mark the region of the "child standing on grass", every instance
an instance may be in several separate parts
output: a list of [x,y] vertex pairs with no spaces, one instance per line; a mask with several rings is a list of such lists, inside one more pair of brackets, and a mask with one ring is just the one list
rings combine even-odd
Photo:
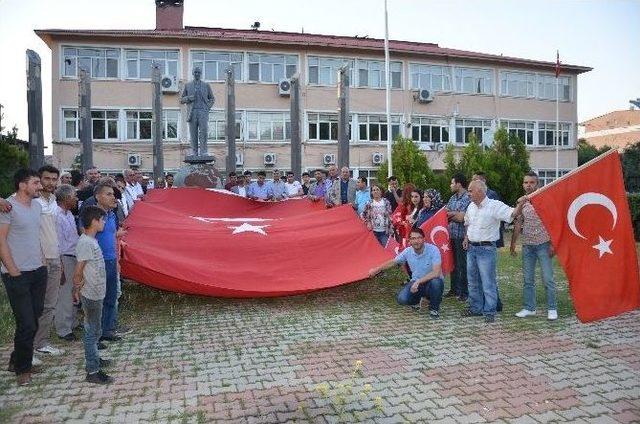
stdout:
[[73,279],[73,293],[74,301],[81,302],[84,313],[84,345],[87,376],[85,381],[98,384],[108,384],[113,382],[113,378],[103,372],[102,368],[109,366],[111,361],[101,359],[98,354],[98,341],[102,334],[102,306],[106,291],[106,275],[105,264],[101,249],[95,237],[98,232],[102,231],[105,225],[106,212],[98,206],[88,206],[80,212],[80,222],[84,230],[77,243],[76,250],[77,263]]

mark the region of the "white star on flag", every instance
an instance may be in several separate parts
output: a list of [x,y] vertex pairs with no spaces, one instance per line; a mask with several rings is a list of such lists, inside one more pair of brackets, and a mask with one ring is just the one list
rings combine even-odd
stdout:
[[610,246],[613,240],[611,240],[605,241],[600,235],[599,238],[599,243],[591,247],[599,251],[599,258],[603,258],[601,257],[606,253],[613,254],[612,250],[611,250]]
[[441,244],[441,249],[444,253],[445,252],[449,250],[449,246],[447,244],[443,244],[442,246]]
[[245,222],[245,223],[239,226],[228,226],[229,229],[233,229],[235,230],[231,233],[233,234],[237,234],[247,232],[253,232],[261,234],[266,236],[268,234],[262,229],[267,227],[270,225],[252,225]]

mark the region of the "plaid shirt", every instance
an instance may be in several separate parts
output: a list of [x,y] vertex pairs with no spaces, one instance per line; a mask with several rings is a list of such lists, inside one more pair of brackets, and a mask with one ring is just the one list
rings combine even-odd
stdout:
[[522,215],[518,218],[522,225],[522,243],[525,245],[538,245],[550,241],[550,237],[533,207],[529,202],[524,204],[522,211]]
[[[466,212],[467,209],[470,203],[470,199],[469,195],[466,190],[461,196],[456,193],[450,198],[446,207],[448,211],[453,212]],[[449,233],[451,239],[463,239],[465,235],[465,227],[464,223],[449,221]]]

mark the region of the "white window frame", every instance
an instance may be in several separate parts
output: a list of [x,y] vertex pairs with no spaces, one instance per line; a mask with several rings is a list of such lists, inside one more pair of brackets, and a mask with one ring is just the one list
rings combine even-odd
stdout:
[[[92,64],[89,74],[93,80],[120,80],[122,73],[121,65],[122,63],[122,47],[92,45],[60,45],[60,64],[59,71],[60,79],[79,79],[80,61],[80,57],[77,51],[81,49],[88,50],[102,50],[104,54],[103,58],[105,61],[105,77],[93,76],[93,56],[82,56],[86,58],[91,58]],[[75,73],[72,75],[65,75],[65,64],[66,58],[65,53],[65,49],[76,49],[75,62]],[[117,74],[115,77],[111,77],[107,76],[107,59],[115,59],[117,62],[116,66]],[[117,55],[112,57],[107,57],[106,52],[110,50],[117,52]]]
[[[480,117],[475,118],[473,117],[464,117],[460,118],[456,118],[454,122],[454,136],[452,139],[450,133],[450,142],[453,142],[459,145],[466,145],[469,143],[466,139],[466,132],[464,128],[481,128],[482,135],[478,141],[481,145],[483,142],[483,136],[487,131],[491,131],[492,127],[492,119],[488,118]],[[462,121],[463,125],[459,128],[463,128],[463,135],[464,140],[459,140],[458,135],[459,121]],[[468,121],[480,121],[482,125],[465,125]]]
[[[222,109],[212,109],[209,113],[209,117],[208,124],[209,126],[208,142],[221,143],[226,143],[226,111]],[[244,111],[236,110],[235,114],[236,126],[236,135],[236,141],[243,141],[245,136],[244,131]],[[209,136],[212,133],[215,128],[214,138]],[[220,115],[222,119],[215,119]]]
[[[63,107],[61,109],[60,120],[61,118],[60,133],[60,139],[70,141],[79,141],[79,113],[77,108],[71,108]],[[76,137],[67,137],[66,126],[67,122],[73,122],[74,124]],[[65,112],[75,112],[75,118],[69,118],[65,117]]]
[[[412,90],[426,89],[435,92],[448,93],[453,92],[454,88],[453,73],[453,67],[448,65],[432,63],[409,62],[409,85]],[[436,74],[428,71],[433,68],[441,68],[442,74],[440,75],[441,81],[440,87],[434,87],[433,82],[434,75],[439,76]],[[413,75],[418,74],[418,81],[417,85],[413,83]],[[428,79],[428,83],[423,84],[423,79]],[[448,89],[445,83],[448,79],[449,84]],[[422,68],[423,73],[417,68]]]
[[[556,101],[556,79],[555,74],[537,74],[537,98],[540,100],[545,100]],[[571,102],[572,98],[572,80],[571,76],[565,75],[560,75],[558,78],[560,79],[559,84],[560,91],[564,89],[562,88],[566,86],[568,87],[568,98],[559,98],[559,101],[564,102]],[[551,86],[553,92],[551,96],[547,96],[544,93],[545,89],[543,87],[547,86]],[[563,79],[567,81],[567,84],[562,84]]]
[[[246,53],[242,51],[230,50],[193,49],[189,51],[189,75],[193,75],[193,70],[195,66],[194,62],[202,62],[201,68],[202,72],[202,80],[206,82],[218,82],[225,81],[226,77],[215,79],[208,78],[206,74],[206,54],[226,54],[230,55],[240,55],[240,60],[229,61],[230,64],[239,64],[240,74],[239,76],[237,72],[234,78],[236,82],[241,82],[245,81],[245,72],[246,74],[245,65]],[[226,63],[226,61],[220,61],[211,59],[210,62],[216,62],[216,68],[219,78],[220,70],[220,63]],[[204,54],[202,61],[194,59],[195,54]],[[226,69],[222,69],[223,74]]]
[[[538,121],[536,126],[537,138],[537,146],[547,148],[555,148],[556,126],[555,121]],[[560,135],[559,133],[560,141],[559,148],[563,149],[572,148],[573,146],[572,137],[574,124],[573,123],[560,121]],[[552,132],[553,144],[546,144],[546,141],[541,139],[540,133],[543,132]],[[563,143],[563,136],[566,132],[566,144]]]
[[[453,86],[456,93],[471,95],[477,95],[492,96],[495,92],[495,70],[491,68],[465,67],[461,66],[455,66],[453,70]],[[462,87],[464,85],[463,80],[469,76],[459,75],[459,73],[469,72],[468,71],[486,74],[489,72],[490,76],[479,77],[478,75],[472,75],[473,81],[473,85],[476,89],[480,80],[484,80],[483,86],[487,84],[487,80],[490,81],[490,91],[488,92],[464,91]]]
[[[354,58],[336,56],[314,55],[306,55],[306,84],[310,86],[329,87],[336,87],[338,84],[338,71],[341,66],[331,67],[330,76],[330,84],[325,84],[320,82],[320,60],[325,60],[342,61],[342,65],[346,63],[349,65],[349,86],[354,87],[356,86],[354,78],[356,62]],[[313,58],[318,59],[318,82],[310,82],[310,63]],[[331,82],[335,79],[335,83]]]
[[[246,56],[246,77],[245,81],[248,83],[278,84],[281,79],[290,79],[300,68],[300,56],[296,54],[273,52],[247,52]],[[281,56],[283,60],[283,63],[267,62],[263,62],[261,59],[270,56]],[[270,81],[263,80],[263,67],[271,67],[272,80]],[[258,66],[258,79],[250,79],[251,65],[256,63]],[[275,65],[281,65],[283,69],[283,73],[282,78],[275,79]],[[256,62],[252,61],[251,56],[258,56],[259,60]],[[289,74],[288,69],[291,65],[295,67],[293,72]],[[289,63],[288,58],[294,58],[296,63]]]
[[[538,175],[539,187],[546,185],[554,181],[558,178],[555,169],[545,168],[539,168],[534,171]],[[571,169],[561,168],[557,170],[561,177],[565,175],[571,171]]]
[[[153,113],[151,109],[125,109],[124,112],[126,123],[124,139],[128,141],[151,142],[153,138]],[[148,120],[149,130],[149,138],[141,138],[141,131],[142,121],[147,122]],[[136,136],[133,138],[129,132],[129,123],[135,123],[135,130]],[[148,118],[141,118],[140,114],[142,113],[150,115]],[[128,114],[136,114],[136,119],[131,119]]]
[[[537,75],[532,72],[524,72],[505,70],[500,70],[500,95],[504,97],[529,98],[535,98],[537,94]],[[518,85],[518,92],[521,84],[525,84],[526,92],[528,92],[524,95],[518,93],[514,94],[509,92],[509,85],[514,84]],[[521,78],[518,79],[514,78],[512,80],[508,78],[517,76]]]
[[[357,88],[386,89],[385,74],[385,60],[357,58],[356,63],[357,84],[352,85]],[[398,87],[394,87],[390,84],[390,89],[399,90],[403,89],[403,61],[390,61],[390,67],[389,71],[392,77],[390,81],[393,81],[393,74],[400,72],[400,80],[399,78],[400,86]],[[374,64],[380,68],[377,70],[380,74],[380,81],[377,86],[371,84],[372,69],[371,68]],[[367,81],[363,82],[361,79],[361,70],[367,70]],[[395,67],[400,69],[393,70],[394,65]]]
[[[356,129],[357,135],[357,141],[360,143],[387,143],[386,137],[382,140],[382,126],[387,126],[386,115],[377,113],[363,113],[361,112],[357,114],[357,125]],[[402,127],[403,115],[392,114],[391,116],[392,138],[393,136],[393,127],[398,127],[398,135],[403,136]],[[370,125],[378,125],[379,140],[371,140]],[[363,139],[360,135],[360,130],[362,125],[366,126],[367,137]]]
[[[180,49],[168,49],[146,48],[130,48],[128,47],[123,49],[123,60],[122,73],[123,79],[128,80],[151,81],[151,71],[149,79],[141,77],[141,60],[150,60],[152,65],[153,62],[162,62],[165,70],[161,71],[162,75],[173,75],[168,72],[170,62],[175,62],[176,66],[176,72],[175,77],[180,80],[181,70],[180,71],[181,64]],[[141,58],[141,52],[164,53],[164,58]],[[129,63],[134,61],[136,62],[136,66],[137,76],[133,77],[129,75],[128,70]],[[178,58],[167,58],[169,53],[176,53]],[[131,58],[128,57],[131,53],[137,53],[137,58]]]
[[[411,139],[416,143],[423,145],[427,145],[431,146],[441,144],[450,143],[452,140],[450,132],[450,120],[443,116],[435,116],[413,115],[411,118]],[[432,141],[432,132],[434,127],[439,127],[440,137],[441,141]],[[425,141],[422,140],[422,126],[429,127],[429,140]],[[418,140],[414,139],[414,128],[418,128],[419,135]],[[446,129],[447,141],[442,141],[444,130]]]
[[[306,111],[305,118],[306,138],[309,142],[316,143],[337,143],[338,140],[339,114],[335,112],[315,111]],[[329,129],[330,139],[320,139],[320,124],[329,124]],[[349,114],[349,138],[350,142],[353,141],[354,114]],[[331,127],[335,125],[336,139],[331,138]],[[310,125],[316,124],[316,133],[315,135],[311,133]],[[327,115],[331,117],[331,119],[326,119]]]
[[[122,138],[121,127],[121,116],[120,109],[110,108],[92,108],[90,114],[91,112],[91,136],[93,141],[106,142],[111,142],[118,141]],[[103,118],[94,118],[93,115],[94,112],[105,112],[105,119],[104,117],[105,124],[105,138],[95,138],[93,131],[94,125],[94,121],[101,120]],[[109,138],[109,122],[113,122],[114,120],[116,124],[116,131],[117,133],[115,138]],[[107,117],[107,112],[117,112],[117,118],[111,118]]]
[[[246,141],[256,143],[290,143],[291,139],[291,130],[290,111],[278,110],[245,110],[246,122]],[[274,140],[273,138],[269,139],[261,139],[262,131],[262,123],[260,119],[260,114],[281,114],[283,119],[282,121],[283,127],[283,139]],[[257,138],[251,138],[251,126],[253,122],[258,122],[256,130]],[[252,114],[258,114],[258,121],[253,121],[250,119]],[[274,131],[273,121],[270,121],[270,131],[272,135]]]
[[[499,125],[505,128],[509,134],[512,131],[516,132],[520,132],[531,133],[531,143],[527,143],[526,136],[525,134],[525,139],[521,140],[527,148],[531,147],[535,147],[537,144],[537,126],[536,121],[527,120],[511,119],[500,119]],[[521,128],[522,125],[525,128]]]

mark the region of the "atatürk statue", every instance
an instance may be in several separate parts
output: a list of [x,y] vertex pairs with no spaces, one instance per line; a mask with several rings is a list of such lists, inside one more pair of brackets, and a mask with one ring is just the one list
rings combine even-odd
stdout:
[[202,70],[198,67],[194,67],[193,74],[194,79],[185,85],[180,102],[187,105],[187,120],[190,130],[190,138],[192,150],[192,155],[196,157],[207,157],[207,147],[208,125],[209,111],[214,103],[214,97],[211,88],[208,83],[201,81]]

